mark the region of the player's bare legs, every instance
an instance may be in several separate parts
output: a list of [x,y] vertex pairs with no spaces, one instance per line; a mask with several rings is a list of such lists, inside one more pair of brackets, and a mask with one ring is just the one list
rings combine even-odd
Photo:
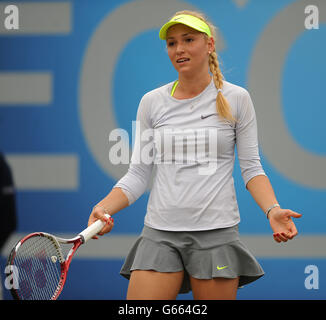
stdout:
[[127,295],[127,300],[175,300],[179,292],[183,280],[184,274],[183,270],[179,272],[163,273],[150,270],[134,270],[131,274]]
[[237,292],[238,286],[239,278],[231,279],[222,278],[204,279],[197,279],[190,276],[191,285],[194,299],[199,300],[235,300]]

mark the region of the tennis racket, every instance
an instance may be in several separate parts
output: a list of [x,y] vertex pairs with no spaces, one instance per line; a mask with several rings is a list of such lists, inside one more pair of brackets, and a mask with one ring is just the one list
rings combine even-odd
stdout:
[[[63,288],[66,281],[68,271],[72,258],[80,246],[85,243],[99,232],[106,223],[102,221],[99,219],[72,239],[65,239],[43,232],[37,232],[29,234],[20,240],[11,251],[8,260],[6,268],[7,281],[9,282],[9,288],[14,299],[19,300],[56,300],[59,296]],[[110,218],[109,214],[105,214],[106,218]]]

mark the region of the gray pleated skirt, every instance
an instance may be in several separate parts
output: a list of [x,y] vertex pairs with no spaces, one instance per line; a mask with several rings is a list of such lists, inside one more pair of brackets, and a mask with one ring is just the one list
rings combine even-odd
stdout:
[[239,277],[239,287],[254,281],[264,275],[263,269],[248,249],[241,241],[239,237],[238,225],[232,227],[205,231],[195,231],[191,232],[177,231],[163,231],[144,226],[141,234],[130,250],[121,269],[120,274],[129,280],[132,270],[154,270],[160,272],[173,272],[184,271],[184,279],[179,293],[188,293],[191,289],[190,280],[189,275],[198,279],[210,279],[218,277],[227,278],[235,278]]

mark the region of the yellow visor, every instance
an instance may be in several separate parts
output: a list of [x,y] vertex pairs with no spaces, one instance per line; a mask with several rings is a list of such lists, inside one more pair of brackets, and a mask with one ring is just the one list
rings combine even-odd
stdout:
[[164,24],[160,30],[159,35],[160,39],[165,40],[166,40],[166,38],[167,30],[173,25],[180,23],[188,26],[198,31],[205,33],[210,37],[211,37],[211,32],[207,24],[202,20],[194,16],[190,15],[182,14],[183,15],[178,15],[173,17],[171,20]]

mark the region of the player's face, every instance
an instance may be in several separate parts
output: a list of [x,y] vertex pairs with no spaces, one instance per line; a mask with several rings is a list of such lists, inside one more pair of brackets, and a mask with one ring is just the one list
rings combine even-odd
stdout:
[[211,48],[211,41],[200,32],[182,24],[176,24],[168,29],[166,40],[168,55],[177,72],[190,74],[199,72],[208,68],[208,53]]

